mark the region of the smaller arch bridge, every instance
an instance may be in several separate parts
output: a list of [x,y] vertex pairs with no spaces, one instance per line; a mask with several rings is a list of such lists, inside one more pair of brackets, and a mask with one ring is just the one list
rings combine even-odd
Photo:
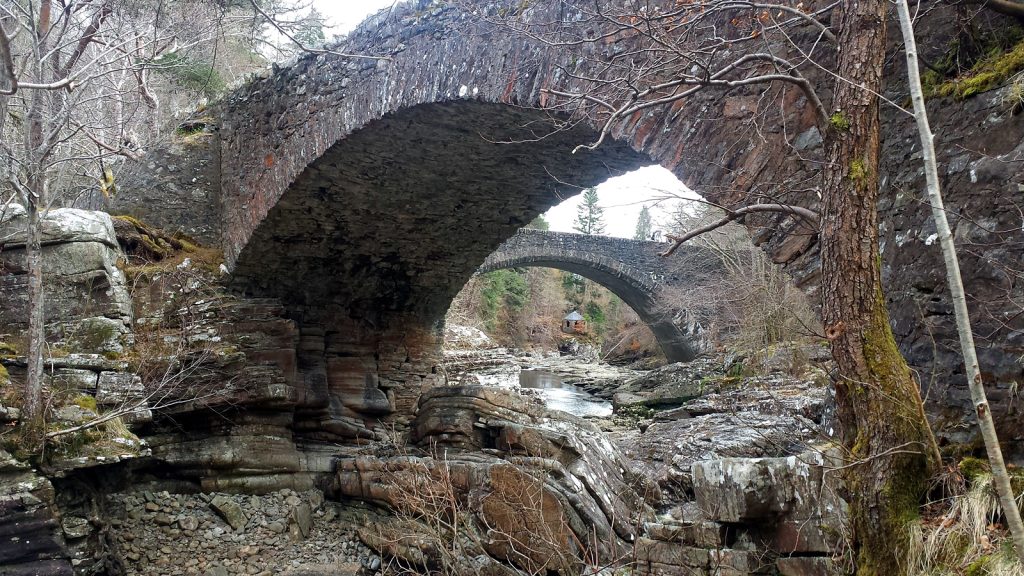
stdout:
[[660,255],[668,246],[664,243],[590,235],[521,229],[484,260],[476,274],[517,267],[549,267],[577,274],[602,285],[629,305],[650,328],[670,361],[686,361],[692,359],[703,346],[694,327],[685,321],[686,316],[674,294],[697,285],[716,268],[710,262],[718,262],[715,257],[699,247],[683,246],[669,259]]

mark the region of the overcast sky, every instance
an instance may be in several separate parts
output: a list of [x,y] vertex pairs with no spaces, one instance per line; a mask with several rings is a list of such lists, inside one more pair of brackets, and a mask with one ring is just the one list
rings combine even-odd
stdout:
[[[610,180],[598,187],[599,205],[604,209],[607,235],[630,238],[634,236],[636,224],[642,205],[647,204],[651,210],[656,230],[665,222],[674,202],[666,199],[670,197],[696,197],[668,171],[658,166],[650,166]],[[395,4],[395,0],[313,0],[313,4],[325,17],[331,26],[326,36],[339,35],[349,32],[369,15],[381,9],[388,8]],[[571,232],[580,196],[576,196],[549,210],[545,215],[553,230]]]

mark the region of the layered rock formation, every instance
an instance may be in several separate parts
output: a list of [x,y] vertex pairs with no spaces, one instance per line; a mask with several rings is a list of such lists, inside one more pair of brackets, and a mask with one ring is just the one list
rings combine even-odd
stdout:
[[[120,254],[111,219],[106,213],[72,209],[56,209],[48,212],[41,220],[43,274],[46,288],[46,323],[51,345],[80,353],[119,354],[130,341],[131,299],[125,284],[124,277],[117,265]],[[27,273],[25,251],[27,217],[21,205],[9,205],[0,214],[0,302],[0,339],[24,332],[27,328]]]
[[510,392],[480,387],[439,387],[424,393],[412,429],[413,448],[390,457],[376,455],[339,460],[335,488],[340,495],[382,502],[397,510],[410,537],[396,541],[386,533],[366,532],[366,537],[386,551],[414,564],[445,564],[445,538],[461,542],[430,522],[430,516],[461,518],[460,534],[469,538],[460,544],[462,559],[512,564],[530,573],[543,569],[566,575],[583,565],[619,558],[638,536],[640,523],[651,515],[647,504],[659,501],[658,488],[634,472],[618,451],[594,425],[567,414],[549,411]]
[[55,502],[53,487],[49,480],[24,463],[17,460],[0,448],[0,574],[7,576],[36,576],[44,574],[55,576],[71,576],[73,572],[65,545],[63,532]]

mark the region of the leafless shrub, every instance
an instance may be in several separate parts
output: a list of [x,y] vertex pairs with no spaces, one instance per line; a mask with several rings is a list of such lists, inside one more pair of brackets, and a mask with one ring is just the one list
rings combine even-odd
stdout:
[[[543,481],[511,463],[482,466],[449,460],[443,453],[427,457],[410,456],[401,448],[402,456],[385,463],[381,484],[395,515],[394,522],[378,524],[371,533],[364,532],[370,544],[386,556],[385,574],[485,575],[495,573],[495,564],[531,576],[547,575],[580,576],[599,573],[603,567],[629,565],[630,550],[612,558],[602,558],[599,550],[608,549],[593,531],[581,536],[573,528],[564,503],[546,487]],[[618,551],[618,543],[610,547]]]
[[[687,311],[706,328],[708,337],[714,342],[736,349],[757,349],[781,342],[800,339],[820,332],[813,310],[805,294],[794,286],[784,270],[770,259],[764,251],[752,244],[745,229],[737,224],[730,224],[696,237],[691,241],[711,251],[717,258],[716,264],[724,273],[704,275],[697,287],[675,292],[670,298],[672,306]],[[681,233],[701,226],[707,221],[719,219],[714,208],[700,204],[691,212],[692,207],[682,204],[667,226]],[[700,264],[685,262],[686,266]],[[685,259],[685,254],[675,257]]]

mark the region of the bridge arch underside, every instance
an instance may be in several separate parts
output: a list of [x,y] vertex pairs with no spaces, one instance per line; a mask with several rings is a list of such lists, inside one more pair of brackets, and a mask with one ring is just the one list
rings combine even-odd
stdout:
[[625,302],[652,331],[667,358],[674,362],[691,360],[696,354],[696,349],[690,335],[674,321],[676,311],[670,303],[662,300],[657,286],[644,279],[642,274],[622,266],[620,262],[588,259],[569,256],[535,255],[525,255],[485,264],[479,271],[483,273],[501,269],[525,267],[541,267],[558,269],[587,278],[606,288]]
[[279,299],[301,330],[295,380],[300,389],[295,430],[326,439],[366,435],[372,421],[405,422],[413,414],[420,390],[439,381],[440,329],[450,302],[487,256],[518,229],[555,204],[611,177],[653,162],[621,142],[606,143],[597,150],[572,154],[573,147],[593,140],[594,132],[581,126],[553,133],[549,116],[537,110],[464,100],[413,106],[372,122],[340,141],[304,169],[256,227],[237,258],[232,275],[232,287],[244,296]]

